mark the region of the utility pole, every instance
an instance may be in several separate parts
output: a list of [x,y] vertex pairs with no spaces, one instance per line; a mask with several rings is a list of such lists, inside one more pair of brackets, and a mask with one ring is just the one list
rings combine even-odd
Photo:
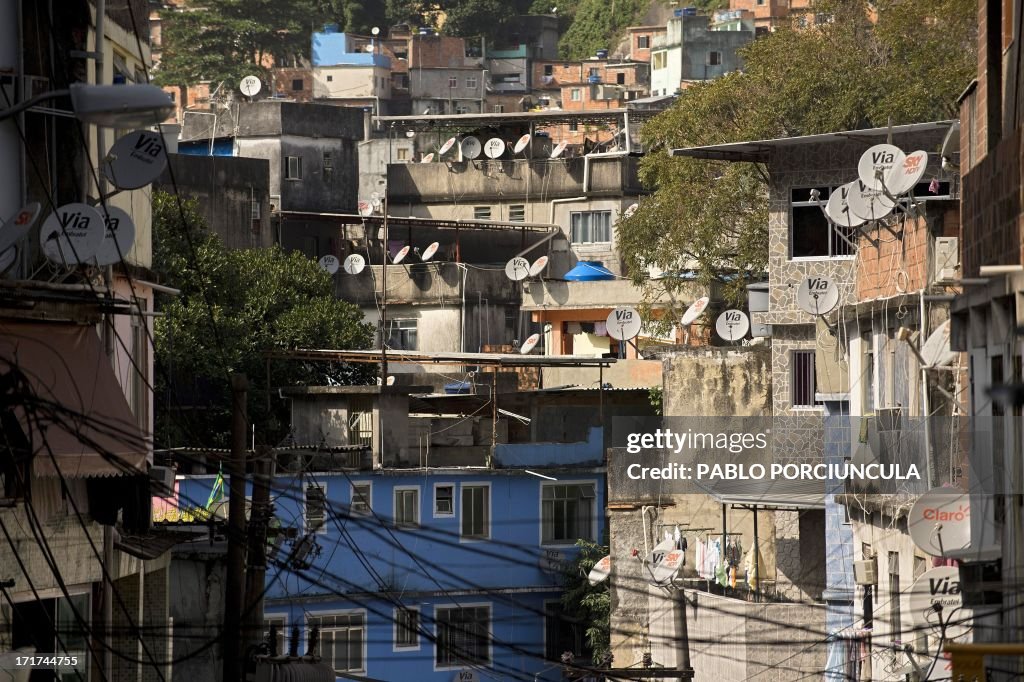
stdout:
[[247,441],[247,396],[248,382],[244,373],[233,373],[231,377],[232,403],[231,452],[228,469],[230,477],[229,489],[228,542],[223,649],[223,682],[242,682],[242,657],[240,632],[242,608],[243,576],[245,572],[245,545],[246,529],[245,510]]
[[267,554],[267,537],[268,523],[271,515],[270,492],[272,478],[274,474],[274,463],[273,452],[269,447],[261,446],[256,453],[254,463],[254,476],[248,540],[249,545],[245,588],[243,638],[245,644],[242,653],[248,660],[248,653],[254,647],[259,645],[263,622],[263,596],[266,572]]
[[676,667],[682,671],[690,673],[690,679],[692,679],[692,670],[690,656],[688,635],[687,614],[686,610],[688,603],[685,593],[685,589],[680,588],[676,590],[677,594],[676,619],[676,630],[675,634],[679,643],[678,659]]

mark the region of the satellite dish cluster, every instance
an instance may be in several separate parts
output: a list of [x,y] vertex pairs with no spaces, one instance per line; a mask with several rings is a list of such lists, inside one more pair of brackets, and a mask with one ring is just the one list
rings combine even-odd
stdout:
[[[429,163],[435,161],[441,161],[447,155],[457,148],[463,159],[470,160],[477,160],[482,156],[496,161],[510,153],[513,157],[526,154],[533,141],[530,134],[524,134],[514,142],[505,140],[500,137],[493,137],[483,140],[474,136],[466,136],[459,139],[453,136],[447,139],[436,151],[425,154],[421,159],[420,163]],[[557,144],[550,153],[550,158],[555,159],[561,156],[568,145],[564,141]]]
[[[319,258],[318,265],[330,275],[336,274],[340,267],[346,274],[357,275],[363,272],[366,266],[366,258],[360,254],[350,254],[340,264],[337,257],[329,254]],[[421,262],[428,262],[435,256],[440,247],[439,243],[435,241],[429,244],[420,255]],[[392,264],[401,264],[410,253],[411,247],[407,245],[399,250],[392,259]]]
[[927,169],[928,152],[921,150],[906,154],[899,147],[889,144],[879,144],[871,147],[860,158],[858,165],[858,179],[844,185],[833,191],[824,207],[825,214],[833,224],[848,228],[858,228],[867,223],[878,221],[892,214],[904,194],[908,195],[913,206],[913,189],[923,177]]

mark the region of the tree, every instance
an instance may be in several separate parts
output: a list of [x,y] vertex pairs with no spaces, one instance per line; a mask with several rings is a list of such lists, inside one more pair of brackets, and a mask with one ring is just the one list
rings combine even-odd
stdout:
[[445,5],[446,16],[443,26],[444,32],[450,35],[466,37],[484,36],[491,42],[499,38],[506,23],[516,15],[515,6],[506,0],[450,0]]
[[160,192],[153,192],[154,266],[169,286],[180,289],[180,295],[161,299],[155,327],[156,361],[165,371],[159,372],[155,398],[157,405],[157,442],[167,445],[227,447],[230,441],[230,372],[245,372],[250,380],[249,415],[258,439],[273,446],[287,434],[287,405],[277,397],[276,387],[302,384],[367,383],[374,380],[373,372],[338,364],[274,361],[269,377],[264,352],[300,348],[366,349],[373,342],[373,329],[363,322],[360,309],[333,296],[331,278],[314,262],[297,252],[287,253],[275,246],[269,249],[228,250],[206,227],[193,202]]
[[544,4],[549,4],[549,8],[545,13],[550,12],[550,6],[558,6],[559,16],[565,11],[572,13],[572,22],[562,36],[559,43],[559,51],[565,59],[585,59],[593,56],[598,49],[612,49],[626,28],[636,22],[647,11],[651,0],[577,0],[563,8],[562,3],[554,0],[544,0]]
[[[630,274],[645,290],[647,301],[666,294],[682,303],[682,289],[691,282],[677,274],[691,268],[700,283],[724,282],[730,299],[739,300],[746,282],[767,270],[768,172],[759,164],[727,163],[668,156],[667,149],[774,138],[951,118],[956,116],[955,99],[975,74],[975,0],[885,0],[873,3],[878,21],[870,21],[866,0],[819,0],[814,10],[829,19],[806,29],[781,29],[753,42],[743,50],[744,71],[685,89],[671,108],[648,122],[640,132],[646,148],[654,150],[641,161],[641,178],[654,192],[640,203],[639,211],[618,223],[620,245]],[[653,281],[647,278],[649,267],[671,275]]]
[[[581,539],[575,545],[580,549],[575,559],[567,564],[563,576],[564,591],[561,599],[562,609],[561,617],[565,618],[570,622],[585,628],[584,635],[587,647],[592,651],[592,660],[594,665],[600,665],[611,651],[610,636],[610,622],[611,600],[608,582],[606,581],[595,586],[590,585],[588,575],[598,561],[609,553],[609,547]],[[578,657],[582,652],[571,652]]]

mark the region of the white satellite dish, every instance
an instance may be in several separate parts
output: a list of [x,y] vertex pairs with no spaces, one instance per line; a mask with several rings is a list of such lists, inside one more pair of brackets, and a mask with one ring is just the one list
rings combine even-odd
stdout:
[[405,258],[408,254],[410,250],[410,246],[406,245],[400,249],[393,259],[393,264],[400,264]]
[[848,201],[850,194],[853,190],[853,186],[858,181],[855,181],[836,188],[831,194],[825,207],[825,211],[829,219],[836,224],[845,227],[856,227],[863,224],[865,220],[855,215],[849,210]]
[[905,193],[913,189],[923,176],[927,168],[928,152],[921,150],[905,155],[902,163],[891,168],[885,179],[886,188],[890,194],[897,195]]
[[428,153],[421,159],[421,163],[428,163],[432,162],[434,157],[434,153]]
[[642,325],[641,317],[636,309],[631,307],[625,306],[616,308],[610,312],[606,320],[606,324],[608,335],[614,339],[622,341],[627,341],[636,337],[640,332]]
[[429,261],[436,253],[439,248],[439,243],[435,241],[428,245],[421,255],[421,260],[425,262]]
[[330,254],[328,254],[321,257],[318,262],[319,266],[330,275],[337,273],[340,264],[338,258]]
[[528,134],[523,134],[518,140],[515,144],[513,150],[515,154],[520,154],[530,143],[532,137]]
[[373,210],[377,210],[381,208],[382,204],[381,199],[374,197],[376,198],[371,198],[370,204]]
[[410,129],[405,132],[405,136],[409,139],[413,139],[416,135],[415,131]]
[[365,258],[359,254],[350,254],[344,261],[342,266],[345,272],[352,275],[356,275],[361,273],[365,267]]
[[634,203],[627,207],[623,213],[623,217],[627,219],[631,217],[631,216],[635,214],[639,207],[638,203]]
[[451,137],[442,145],[438,151],[438,155],[442,156],[446,153],[455,145],[456,141],[456,137]]
[[663,561],[667,554],[675,549],[675,542],[670,539],[665,539],[658,543],[648,555],[646,559],[646,563],[650,572],[653,573],[654,569]]
[[879,144],[871,147],[861,156],[858,165],[858,177],[866,188],[877,190],[881,190],[883,181],[894,166],[902,165],[905,154],[900,148],[890,144]]
[[535,348],[538,343],[540,339],[540,335],[537,333],[530,335],[522,345],[518,351],[522,354],[528,354]]
[[723,312],[716,321],[716,330],[719,336],[724,339],[730,341],[737,341],[743,338],[749,330],[750,326],[748,316],[743,312],[736,309],[730,309]]
[[674,579],[683,565],[685,555],[683,551],[679,549],[672,549],[666,553],[660,562],[655,566],[651,572],[651,582],[657,585],[667,585]]
[[39,203],[33,202],[22,208],[3,224],[0,228],[0,250],[5,252],[11,246],[22,240],[29,232],[41,212],[41,207]]
[[469,136],[462,139],[460,147],[463,157],[473,160],[480,156],[482,150],[482,146],[480,142],[476,137]]
[[951,363],[958,354],[950,348],[950,321],[946,320],[936,329],[930,335],[921,348],[920,352],[928,367],[940,367]]
[[132,218],[123,210],[114,206],[107,206],[105,217],[105,236],[95,255],[96,264],[102,266],[120,262],[123,256],[127,255],[134,242],[136,231]]
[[599,560],[592,568],[588,575],[588,581],[591,586],[596,586],[609,578],[611,569],[611,556],[609,555]]
[[882,191],[868,188],[859,183],[855,182],[847,198],[847,205],[850,212],[856,217],[866,221],[874,221],[883,218],[891,213],[895,206],[895,202]]
[[391,386],[395,384],[396,378],[394,375],[389,375],[386,380],[386,384],[387,386]]
[[47,218],[42,225],[40,233],[40,245],[44,254],[51,262],[68,265],[87,262],[93,257],[103,241],[106,231],[105,222],[97,209],[82,203],[71,203],[60,207]]
[[484,153],[488,158],[495,159],[501,156],[505,152],[506,146],[505,140],[496,137],[488,139],[483,148]]
[[919,549],[932,556],[957,556],[969,548],[971,538],[970,499],[968,494],[955,488],[939,487],[930,490],[917,499],[911,508],[907,518],[907,526],[911,538]]
[[15,246],[11,246],[0,253],[0,274],[5,274],[16,263],[18,254],[18,248]]
[[249,75],[243,78],[240,83],[239,88],[243,95],[249,97],[253,97],[261,91],[262,87],[261,81],[257,76]]
[[555,159],[559,157],[565,150],[567,146],[567,141],[562,141],[557,144],[553,149],[550,155],[550,159]]
[[549,259],[547,256],[539,256],[530,267],[529,272],[529,276],[537,276],[542,272],[548,263]]
[[363,217],[369,217],[372,213],[374,209],[370,202],[363,201],[359,201],[357,205],[359,215]]
[[816,316],[824,315],[832,311],[839,303],[839,288],[830,278],[823,276],[804,276],[798,288],[796,297],[798,306],[804,311]]
[[137,130],[118,139],[112,146],[103,165],[104,175],[119,189],[127,190],[138,189],[156,180],[167,166],[167,157],[162,135],[148,130]]
[[705,310],[710,302],[710,297],[704,296],[693,302],[687,309],[682,316],[681,321],[681,325],[686,326],[692,324]]
[[510,280],[517,281],[521,281],[528,277],[531,264],[526,258],[516,256],[509,261],[505,267],[505,274]]

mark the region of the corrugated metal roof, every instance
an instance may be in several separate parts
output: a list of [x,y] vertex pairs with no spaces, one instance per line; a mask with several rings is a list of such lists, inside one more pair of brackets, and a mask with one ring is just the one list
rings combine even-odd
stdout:
[[755,506],[776,509],[825,509],[825,485],[824,481],[794,480],[756,480],[744,479],[715,481],[699,480],[695,483],[719,503],[737,506]]

